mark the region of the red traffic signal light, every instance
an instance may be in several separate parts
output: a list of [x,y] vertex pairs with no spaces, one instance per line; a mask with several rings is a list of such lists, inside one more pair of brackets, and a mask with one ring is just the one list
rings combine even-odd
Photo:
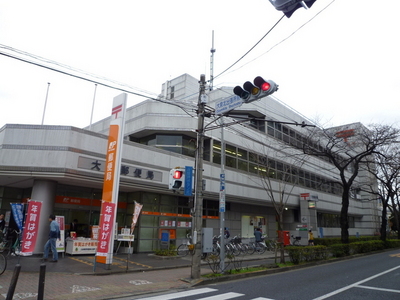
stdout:
[[178,191],[182,189],[184,185],[185,175],[184,171],[185,169],[177,167],[178,168],[172,169],[170,170],[169,177],[169,189],[171,190]]
[[271,80],[265,80],[259,76],[254,79],[254,85],[248,81],[244,83],[243,88],[236,86],[233,90],[234,94],[240,97],[245,103],[249,103],[272,94],[273,93],[278,90],[278,85]]
[[183,171],[177,170],[175,170],[173,174],[173,178],[176,179],[181,179],[183,175]]
[[278,85],[274,82],[271,80],[265,80],[261,77],[259,76],[254,79],[254,84],[258,87],[260,88],[263,93],[264,96],[267,96],[278,90]]

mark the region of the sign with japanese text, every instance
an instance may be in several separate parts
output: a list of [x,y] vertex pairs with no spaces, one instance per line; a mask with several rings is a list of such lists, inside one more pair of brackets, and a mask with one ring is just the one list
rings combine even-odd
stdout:
[[26,216],[25,224],[23,232],[22,241],[21,251],[21,255],[25,256],[32,255],[35,247],[38,233],[39,226],[40,212],[41,212],[42,202],[38,201],[30,200],[28,203],[28,208]]
[[56,242],[56,246],[57,252],[62,252],[62,254],[65,250],[65,217],[63,216],[55,216],[56,218],[56,220],[60,227],[60,239],[57,239]]
[[106,264],[111,264],[112,262],[114,235],[114,225],[116,222],[116,209],[118,202],[118,197],[121,165],[125,117],[127,98],[127,94],[123,93],[113,99],[113,103],[108,140],[106,151],[106,164],[104,174],[101,213],[99,227],[100,227],[98,244],[96,258],[96,262]]
[[[98,240],[97,249],[97,256],[105,257],[110,258],[108,257],[110,245],[112,242],[114,218],[115,218],[115,207],[116,207],[115,203],[103,202],[100,218],[100,224]],[[108,263],[108,259],[106,259],[106,263]]]
[[131,227],[130,234],[133,234],[134,230],[135,227],[140,214],[141,210],[143,206],[142,204],[138,203],[135,200],[135,205],[134,214],[133,212]]
[[215,108],[215,113],[216,115],[220,115],[228,112],[236,108],[241,106],[243,104],[243,100],[238,96],[235,95],[218,101],[216,101]]
[[12,213],[13,216],[16,223],[18,227],[19,231],[21,231],[23,226],[23,204],[19,203],[11,203]]

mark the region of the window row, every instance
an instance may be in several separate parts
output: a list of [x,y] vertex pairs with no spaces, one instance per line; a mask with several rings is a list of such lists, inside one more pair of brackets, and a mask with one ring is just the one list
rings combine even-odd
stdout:
[[[321,213],[317,213],[317,226],[319,227],[332,228],[340,228],[340,214],[324,213],[319,212]],[[355,217],[349,216],[348,219],[349,224],[349,228],[355,228]]]

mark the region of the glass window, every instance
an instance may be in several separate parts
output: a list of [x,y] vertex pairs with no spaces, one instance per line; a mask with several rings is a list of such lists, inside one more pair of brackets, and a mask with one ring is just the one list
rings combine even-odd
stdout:
[[258,165],[257,165],[253,163],[249,163],[249,172],[254,173],[256,173],[257,175],[258,171]]
[[221,154],[219,153],[213,152],[213,163],[220,164],[221,164]]
[[240,159],[247,160],[248,158],[248,151],[240,148],[237,148],[237,155]]
[[243,160],[238,160],[238,169],[245,171],[248,171],[248,162]]
[[237,148],[231,145],[227,144],[226,145],[226,150],[225,148],[226,155],[235,156],[237,155],[236,149]]
[[158,227],[159,225],[159,217],[157,216],[155,216],[141,215],[140,220],[140,225],[142,228],[145,227]]
[[214,140],[213,143],[213,149],[214,153],[215,151],[220,152],[221,150],[221,145],[220,141]]
[[236,158],[230,156],[226,156],[226,163],[225,161],[226,166],[234,168],[236,168],[236,162],[237,162]]
[[182,136],[168,135],[157,135],[157,145],[171,145],[182,146]]

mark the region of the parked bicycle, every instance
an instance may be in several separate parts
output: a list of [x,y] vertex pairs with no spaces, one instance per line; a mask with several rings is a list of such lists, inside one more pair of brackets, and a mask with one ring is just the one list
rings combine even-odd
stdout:
[[[212,253],[213,255],[217,255],[219,256],[221,248],[221,237],[220,235],[218,236],[214,236],[213,239],[213,249]],[[225,244],[224,242],[225,255],[232,255],[233,253],[233,247],[231,246],[227,243]]]
[[187,239],[186,243],[181,244],[177,249],[177,253],[178,255],[183,257],[187,255],[188,255],[189,251],[193,256],[195,253],[195,244],[192,243],[192,238],[188,233],[187,235]]
[[0,275],[3,274],[6,269],[7,265],[7,260],[3,253],[4,251],[4,247],[6,243],[6,240],[3,235],[1,235],[0,240]]
[[7,260],[5,256],[1,253],[0,254],[0,275],[3,274],[6,269],[7,265]]
[[274,240],[267,240],[265,239],[264,241],[266,245],[267,249],[267,251],[271,251],[274,252],[277,248],[277,242]]
[[253,254],[255,250],[253,246],[249,244],[243,243],[241,238],[237,236],[236,236],[232,239],[231,239],[228,245],[232,248],[232,251],[233,255],[237,255],[244,254],[242,255],[249,254]]
[[267,249],[267,247],[264,241],[259,241],[257,242],[257,241],[250,244],[252,244],[254,248],[256,253],[261,254],[263,254]]
[[300,246],[301,244],[300,245],[301,236],[296,236],[296,237],[292,235],[291,234],[292,240],[292,245],[295,246]]
[[16,238],[14,242],[13,239],[8,233],[4,238],[3,241],[0,245],[0,251],[4,256],[8,258],[12,256],[18,256],[20,255],[21,247],[21,236],[22,232],[14,230],[10,233],[14,234],[15,232],[16,236]]

